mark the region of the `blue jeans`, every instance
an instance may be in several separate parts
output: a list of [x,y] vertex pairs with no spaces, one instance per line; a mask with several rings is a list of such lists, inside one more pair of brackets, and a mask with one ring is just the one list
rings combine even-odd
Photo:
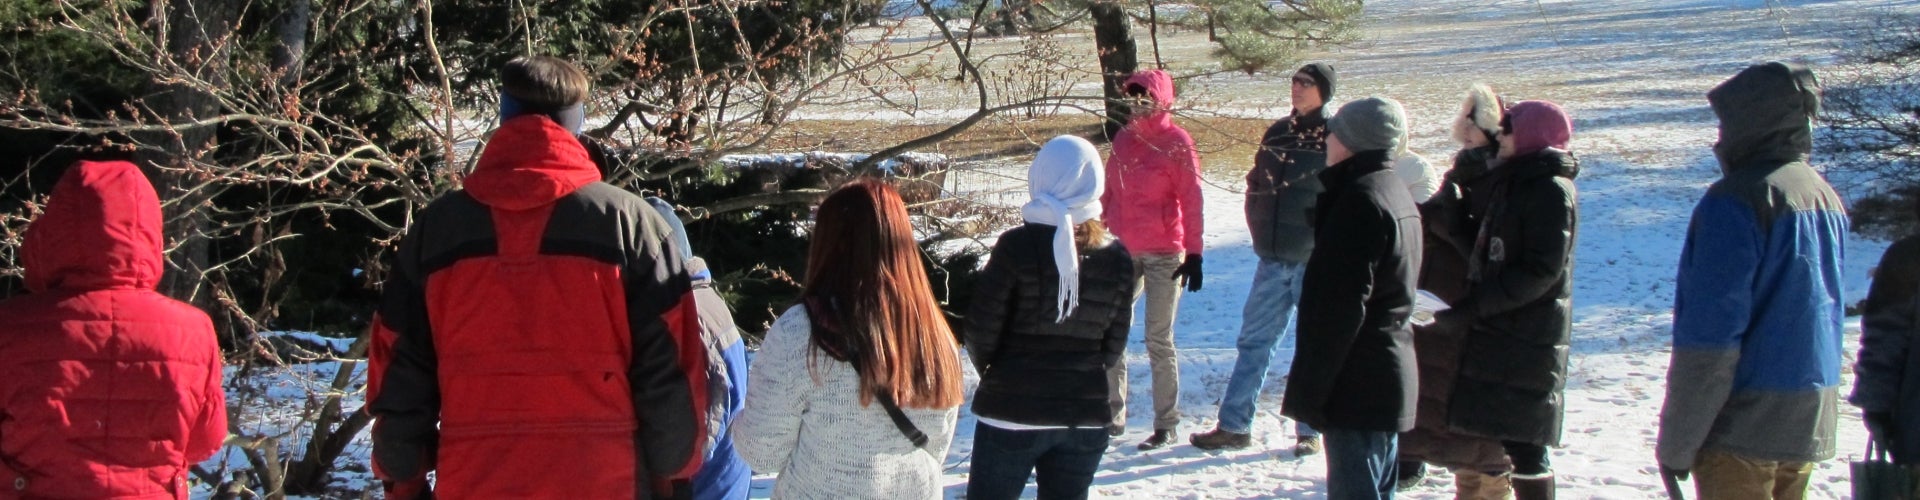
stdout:
[[[1237,342],[1237,359],[1219,409],[1219,429],[1236,433],[1249,433],[1255,413],[1255,405],[1264,385],[1272,359],[1286,336],[1293,328],[1294,315],[1301,292],[1301,284],[1305,267],[1304,263],[1288,263],[1260,258],[1243,311],[1242,327]],[[1317,432],[1305,424],[1296,422],[1296,434],[1300,437],[1317,436]]]
[[981,423],[976,426],[972,459],[966,496],[970,500],[1011,500],[1019,498],[1031,476],[1038,485],[1038,498],[1042,500],[1078,500],[1088,498],[1088,492],[1110,439],[1104,428],[1027,430],[1008,430]]
[[1327,467],[1327,499],[1332,500],[1367,500],[1390,499],[1394,497],[1397,475],[1397,441],[1398,433],[1333,429],[1325,429],[1324,445]]

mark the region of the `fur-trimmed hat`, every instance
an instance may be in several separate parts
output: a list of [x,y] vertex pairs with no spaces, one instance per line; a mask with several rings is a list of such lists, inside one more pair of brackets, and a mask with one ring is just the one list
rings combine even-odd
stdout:
[[1497,135],[1500,129],[1499,124],[1505,107],[1493,89],[1485,84],[1476,83],[1469,89],[1461,111],[1453,122],[1452,136],[1458,143],[1465,144],[1469,139],[1471,134],[1481,134],[1490,139]]

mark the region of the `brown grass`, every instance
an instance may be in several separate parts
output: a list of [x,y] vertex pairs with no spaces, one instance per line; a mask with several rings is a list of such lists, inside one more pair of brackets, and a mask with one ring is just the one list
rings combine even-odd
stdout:
[[[924,151],[944,154],[962,161],[1017,161],[1031,156],[1048,138],[1065,134],[1077,135],[1101,143],[1099,118],[1086,114],[1073,113],[1033,119],[989,119]],[[874,151],[940,131],[950,124],[904,124],[881,121],[841,120],[808,120],[787,123],[784,132],[768,143],[768,149],[779,151]],[[1201,155],[1204,168],[1211,175],[1237,175],[1249,167],[1259,138],[1271,120],[1209,116],[1181,116],[1176,119],[1194,138]]]

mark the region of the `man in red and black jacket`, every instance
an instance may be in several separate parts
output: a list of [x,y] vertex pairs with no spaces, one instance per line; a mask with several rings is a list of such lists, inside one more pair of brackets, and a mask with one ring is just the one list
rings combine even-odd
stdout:
[[[503,70],[503,98],[513,105],[460,190],[444,195],[418,213],[400,247],[376,321],[369,392],[376,472],[387,485],[388,498],[423,498],[431,490],[444,498],[655,498],[681,490],[700,466],[699,444],[712,429],[704,428],[706,359],[688,274],[664,222],[643,199],[607,184],[566,122],[586,95],[586,75],[563,59],[537,57],[516,59]],[[435,486],[429,488],[424,475],[437,469]]]

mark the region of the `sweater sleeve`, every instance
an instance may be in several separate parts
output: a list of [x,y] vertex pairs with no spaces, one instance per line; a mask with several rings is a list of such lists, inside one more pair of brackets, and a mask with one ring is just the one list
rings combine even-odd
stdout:
[[1917,298],[1914,289],[1892,290],[1897,285],[1887,274],[1903,260],[1912,260],[1913,256],[1896,254],[1901,245],[1895,244],[1882,258],[1873,285],[1870,290],[1862,320],[1863,331],[1855,369],[1856,381],[1849,402],[1867,411],[1890,411],[1895,410],[1907,367],[1913,335],[1920,332]]
[[800,431],[801,415],[806,409],[808,397],[814,385],[806,360],[810,338],[808,320],[803,309],[796,307],[781,316],[767,334],[748,371],[749,387],[744,408],[734,422],[732,430],[739,455],[757,472],[776,473],[784,470],[796,446]]
[[1709,194],[1696,208],[1682,253],[1676,285],[1673,327],[1673,347],[1665,400],[1660,416],[1657,452],[1661,465],[1680,470],[1690,470],[1731,392],[1741,346],[1753,314],[1753,291],[1751,287],[1760,264],[1764,239],[1753,211],[1731,198]]
[[1184,151],[1187,164],[1180,170],[1175,187],[1182,219],[1183,239],[1182,245],[1186,253],[1192,255],[1199,255],[1203,253],[1204,242],[1204,202],[1201,186],[1202,169],[1198,151],[1191,136],[1182,129],[1178,135],[1179,147]]

